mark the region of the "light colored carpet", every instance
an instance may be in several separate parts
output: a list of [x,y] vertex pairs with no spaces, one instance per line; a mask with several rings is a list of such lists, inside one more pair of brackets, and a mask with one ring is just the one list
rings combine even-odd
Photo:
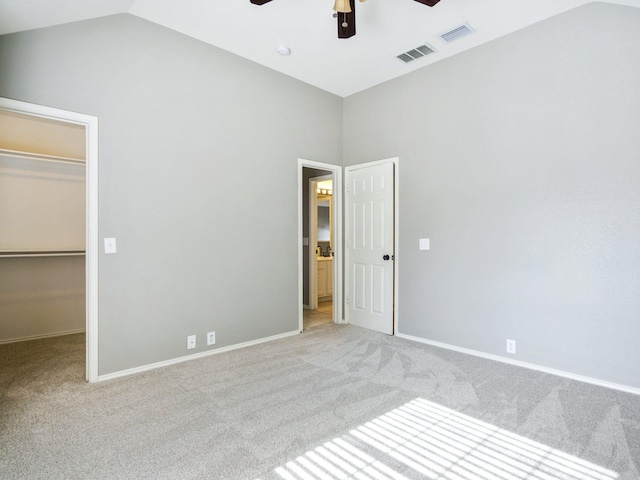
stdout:
[[84,383],[84,337],[79,335],[0,346],[0,479],[274,479],[297,480],[350,478],[367,479],[568,479],[640,479],[640,397],[439,349],[353,327],[329,324],[307,330],[301,335],[94,385]]

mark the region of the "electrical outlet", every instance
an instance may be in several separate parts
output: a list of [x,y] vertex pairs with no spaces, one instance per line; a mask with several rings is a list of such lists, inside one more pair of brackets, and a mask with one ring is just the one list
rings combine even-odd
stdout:
[[507,339],[506,342],[506,352],[510,354],[516,354],[516,341],[512,339]]
[[196,335],[191,335],[187,337],[187,349],[192,349],[196,348]]
[[215,335],[215,331],[213,332],[208,332],[207,335],[207,345],[214,345],[216,342]]

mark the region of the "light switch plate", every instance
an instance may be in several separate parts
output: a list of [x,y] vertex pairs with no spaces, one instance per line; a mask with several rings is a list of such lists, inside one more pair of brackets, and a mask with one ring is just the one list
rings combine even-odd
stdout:
[[422,238],[420,239],[419,240],[419,249],[422,250],[430,250],[430,239],[426,238]]
[[105,252],[106,254],[115,253],[117,252],[116,243],[116,238],[104,238],[104,242]]

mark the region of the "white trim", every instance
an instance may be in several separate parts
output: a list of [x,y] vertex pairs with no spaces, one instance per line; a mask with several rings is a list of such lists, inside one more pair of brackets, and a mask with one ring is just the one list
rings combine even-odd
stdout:
[[335,214],[332,218],[334,235],[333,288],[332,316],[335,323],[343,323],[343,266],[342,207],[342,196],[343,192],[342,179],[342,166],[308,160],[298,158],[298,296],[299,332],[303,332],[303,247],[302,243],[303,233],[302,229],[303,225],[302,197],[303,187],[303,167],[331,171],[333,179],[333,207]]
[[[318,236],[317,227],[317,183],[320,181],[333,179],[333,175],[323,175],[309,178],[308,186],[309,188],[308,194],[309,204],[308,202],[309,209],[308,213],[309,225],[308,233],[309,251],[308,263],[309,279],[309,308],[313,310],[318,308],[317,284],[317,262],[314,249],[312,254],[312,244],[316,245]],[[335,240],[332,238],[334,245],[335,247]],[[331,229],[333,233],[333,225]]]
[[86,232],[86,327],[86,380],[94,383],[98,378],[98,255],[99,251],[98,232],[98,117],[0,97],[0,108],[20,113],[81,125],[85,127],[86,137]]
[[312,194],[317,187],[317,183],[311,177],[308,182],[308,246],[308,305],[311,310],[317,309],[318,305],[317,290],[317,261],[314,261],[315,257],[315,249],[312,248],[317,242],[317,195]]
[[332,305],[334,322],[338,323],[344,323],[343,300],[343,269],[344,265],[343,254],[343,247],[344,243],[343,234],[343,167],[337,167],[333,172],[333,196],[332,200],[333,238],[334,247],[333,272],[334,277],[332,285],[333,293]]
[[63,336],[85,332],[85,328],[80,328],[82,329],[77,329],[58,332],[48,334],[34,335],[14,338],[10,339],[0,340],[0,344],[4,344],[17,343],[25,341],[37,340],[42,339]]
[[[394,166],[394,242],[393,259],[394,275],[393,286],[394,290],[393,301],[394,305],[393,310],[393,334],[397,336],[399,318],[398,313],[399,297],[398,293],[399,287],[399,257],[398,253],[399,245],[399,190],[399,157],[391,157],[391,158],[354,165],[345,167],[345,176],[347,171],[357,170],[361,168],[366,168],[384,164],[391,162]],[[347,284],[344,288],[349,288]],[[346,321],[346,312],[345,314],[345,323]]]
[[99,376],[97,380],[101,382],[136,374],[185,362],[210,356],[256,345],[300,334],[298,330],[281,334],[219,348],[212,350],[201,352],[172,359],[142,366],[116,372],[109,374]]
[[570,372],[512,359],[497,355],[483,352],[440,342],[430,340],[418,337],[399,333],[395,333],[397,337],[436,347],[458,352],[519,367],[525,368],[550,374],[598,386],[621,391],[633,394],[640,395],[640,388],[615,383],[591,377],[575,374]]

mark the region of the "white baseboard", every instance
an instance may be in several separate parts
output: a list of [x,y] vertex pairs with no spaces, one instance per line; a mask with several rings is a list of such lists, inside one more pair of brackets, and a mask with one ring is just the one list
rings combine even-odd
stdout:
[[84,328],[80,329],[70,330],[64,331],[51,333],[47,334],[35,335],[6,339],[0,340],[0,344],[7,344],[35,340],[55,337],[68,335],[80,333],[84,333],[87,329]]
[[99,375],[97,380],[98,382],[110,380],[143,372],[176,364],[184,362],[230,351],[276,340],[300,334],[301,333],[297,330],[281,334],[228,346],[184,356],[168,360],[120,371],[104,375]]
[[542,366],[535,364],[512,359],[496,355],[443,343],[405,334],[396,333],[395,336],[405,339],[441,348],[475,356],[512,365],[542,372],[578,381],[633,394],[640,395],[640,388],[615,383],[591,377],[580,375],[565,371]]

